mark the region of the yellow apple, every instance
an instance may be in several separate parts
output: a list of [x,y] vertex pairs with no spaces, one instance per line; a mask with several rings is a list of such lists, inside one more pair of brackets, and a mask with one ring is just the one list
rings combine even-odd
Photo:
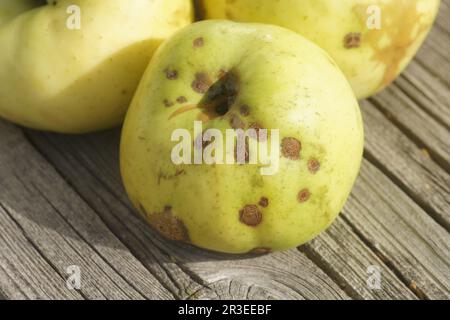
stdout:
[[[68,0],[52,1],[39,5],[42,1],[35,1],[36,8],[32,10],[23,10],[30,7],[31,2],[22,0],[0,0],[0,10],[6,22],[0,24],[0,116],[22,125],[38,129],[69,133],[82,133],[114,126],[121,123],[140,79],[153,53],[162,42],[176,31],[192,22],[192,5],[190,0]],[[11,17],[11,13],[17,13],[16,17]]]
[[[357,101],[345,77],[330,57],[316,45],[294,32],[272,25],[236,23],[224,20],[197,22],[179,32],[159,48],[143,77],[126,117],[121,140],[121,172],[126,189],[132,202],[154,227],[170,239],[186,241],[200,247],[227,253],[263,252],[293,248],[311,239],[331,224],[345,203],[359,170],[363,147],[363,126]],[[270,149],[270,157],[253,162],[255,153]],[[248,133],[240,140],[227,135],[240,130]],[[271,133],[258,138],[265,129]]]
[[274,24],[294,30],[320,46],[332,56],[349,80],[357,97],[365,98],[381,90],[395,79],[415,55],[431,27],[438,11],[440,0],[276,0],[198,0],[204,19],[229,19],[242,22],[256,22]]

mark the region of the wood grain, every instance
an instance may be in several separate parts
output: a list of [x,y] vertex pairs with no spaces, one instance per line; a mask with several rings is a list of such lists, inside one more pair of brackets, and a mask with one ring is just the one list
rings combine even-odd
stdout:
[[[35,294],[34,298],[53,298],[57,295],[67,294],[66,297],[75,297],[64,289],[68,266],[78,265],[82,272],[82,288],[79,293],[84,297],[92,299],[115,298],[120,299],[135,298],[170,298],[171,296],[159,283],[129,252],[92,211],[54,170],[27,142],[20,130],[4,122],[0,122],[1,139],[0,144],[0,199],[2,219],[5,223],[0,223],[2,244],[5,250],[1,251],[4,275],[0,281],[11,281],[21,288],[20,282],[28,281],[30,289],[23,294]],[[15,268],[24,268],[28,266],[34,268],[40,268],[36,274]],[[32,254],[41,256],[36,262],[36,267],[31,259]],[[49,266],[53,269],[52,281],[49,281]],[[20,245],[20,240],[24,244],[24,237],[29,246]],[[49,264],[45,267],[39,265],[39,261]],[[41,276],[47,276],[35,280],[31,278]],[[59,290],[54,289],[58,280]],[[46,294],[54,291],[53,295]]]
[[378,254],[380,258],[394,270],[401,280],[405,283],[421,298],[438,299],[450,299],[450,234],[438,224],[398,187],[375,167],[365,160],[359,177],[352,194],[343,211],[343,216],[360,238]]
[[437,221],[448,230],[450,230],[450,175],[432,160],[426,149],[418,146],[413,142],[399,129],[386,119],[376,107],[366,101],[362,104],[362,108],[366,129],[365,142],[366,157],[388,176]]

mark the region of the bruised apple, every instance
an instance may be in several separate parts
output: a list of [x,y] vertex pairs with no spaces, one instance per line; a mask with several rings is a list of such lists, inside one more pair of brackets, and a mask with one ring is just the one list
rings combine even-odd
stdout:
[[121,140],[121,172],[126,189],[132,202],[153,227],[170,239],[188,242],[203,248],[229,253],[264,252],[292,248],[310,240],[330,225],[344,205],[359,170],[363,147],[363,129],[358,103],[345,77],[331,58],[319,47],[296,33],[278,26],[237,23],[224,20],[199,22],[185,28],[160,47],[145,73],[126,117]]
[[140,79],[153,53],[162,42],[176,31],[192,22],[192,5],[190,0],[49,0],[47,5],[45,1],[11,0],[0,0],[0,116],[16,123],[33,128],[68,133],[82,133],[110,127],[121,123]]
[[357,97],[362,98],[367,97],[379,91],[392,82],[401,72],[415,55],[430,29],[438,11],[440,0],[282,0],[196,0],[205,19],[229,19],[242,22],[256,22],[274,24],[294,30],[323,48],[332,56],[349,80]]

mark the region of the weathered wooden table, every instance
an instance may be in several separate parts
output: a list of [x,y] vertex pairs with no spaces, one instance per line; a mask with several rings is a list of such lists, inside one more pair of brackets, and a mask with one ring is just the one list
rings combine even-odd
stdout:
[[[149,228],[135,213],[127,199],[120,181],[118,158],[119,129],[85,136],[65,136],[22,129],[0,120],[0,298],[141,299],[198,299],[203,298],[246,299],[423,299],[450,298],[450,4],[450,0],[442,3],[438,21],[418,56],[396,83],[377,96],[361,103],[366,129],[366,143],[363,167],[351,197],[341,215],[329,230],[313,241],[295,250],[256,257],[250,256],[238,257],[207,252],[185,245],[166,241]],[[66,282],[74,273],[73,265],[78,266],[81,276],[81,290],[70,290]]]

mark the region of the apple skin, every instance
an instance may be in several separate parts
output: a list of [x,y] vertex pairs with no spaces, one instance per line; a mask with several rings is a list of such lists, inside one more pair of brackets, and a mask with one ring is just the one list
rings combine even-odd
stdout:
[[[155,1],[139,0],[61,0],[53,4],[45,5],[21,14],[0,27],[0,110],[0,116],[18,124],[37,129],[68,133],[83,133],[112,127],[121,123],[140,79],[154,52],[161,43],[176,31],[192,22],[193,18],[193,8],[190,0]],[[66,27],[66,23],[71,14],[65,11],[72,5],[77,5],[81,11],[81,30],[72,30]],[[18,0],[9,0],[6,4]]]
[[[332,223],[342,208],[350,192],[360,167],[363,147],[363,127],[358,103],[345,77],[332,60],[322,49],[294,32],[277,26],[211,20],[195,23],[179,32],[159,48],[143,77],[126,117],[121,138],[121,171],[125,187],[133,204],[152,225],[168,238],[188,242],[202,248],[229,253],[264,252],[292,248],[310,240]],[[236,116],[246,129],[256,123],[267,129],[280,129],[280,139],[293,138],[301,142],[301,153],[296,160],[280,157],[278,174],[262,176],[257,165],[175,165],[171,159],[171,150],[177,144],[171,141],[171,134],[175,129],[184,128],[190,131],[194,141],[193,126],[195,120],[204,119],[203,128],[230,129]],[[238,85],[237,97],[226,114],[205,117],[204,110],[197,107],[206,94],[195,86],[199,74],[211,80],[203,90],[222,80],[224,75],[233,75]],[[242,222],[239,215],[249,206],[257,207],[263,218],[255,227]],[[248,111],[242,114],[244,105]]]
[[[254,22],[274,24],[293,30],[319,45],[329,53],[340,67],[350,82],[355,93],[358,98],[365,98],[379,92],[393,81],[401,73],[417,52],[431,28],[439,8],[440,0],[286,0],[236,0],[232,1],[222,0],[197,0],[205,19],[229,19],[241,22]],[[368,7],[375,5],[381,9],[381,30],[369,29],[366,22],[370,16],[367,12]]]

